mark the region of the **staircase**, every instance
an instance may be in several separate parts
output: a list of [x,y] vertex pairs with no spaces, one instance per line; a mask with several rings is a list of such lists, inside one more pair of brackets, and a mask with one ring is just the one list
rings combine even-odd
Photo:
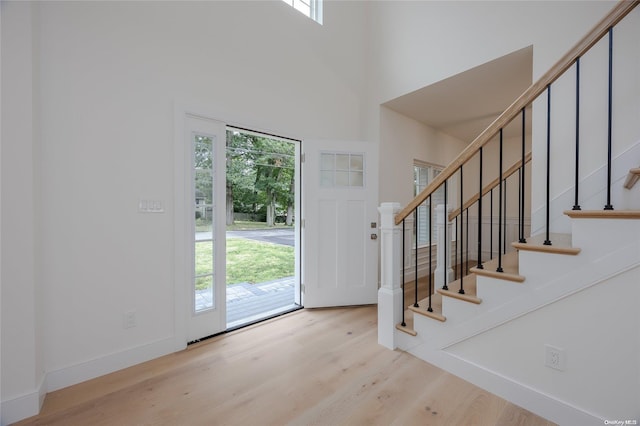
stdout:
[[[556,423],[571,425],[600,425],[613,421],[640,422],[640,311],[637,307],[640,296],[640,191],[634,185],[640,176],[640,140],[613,154],[611,93],[609,97],[609,128],[606,159],[581,175],[578,168],[584,161],[577,129],[575,140],[575,159],[555,167],[575,169],[575,181],[561,182],[555,177],[563,172],[552,168],[551,157],[558,154],[551,143],[551,85],[574,64],[579,82],[580,59],[600,38],[608,36],[611,47],[613,27],[639,3],[622,1],[573,49],[469,145],[426,189],[404,208],[395,202],[381,205],[381,283],[378,307],[379,343],[392,349],[402,349]],[[402,235],[405,219],[422,204],[432,213],[431,195],[456,174],[460,199],[445,201],[442,212],[456,209],[439,229],[438,245],[429,243],[439,254],[438,266],[424,277],[405,282],[406,261],[418,247],[408,247]],[[490,217],[491,229],[487,232],[485,221],[488,192],[484,186],[482,147],[500,135],[499,176],[489,185],[499,196],[495,217]],[[547,123],[532,130],[547,137],[546,143],[533,145],[533,156],[525,155],[525,108],[547,90]],[[518,165],[505,170],[502,158],[502,128],[521,114],[523,119],[522,156]],[[507,178],[517,171],[518,235],[507,241],[506,222]],[[472,159],[479,164],[479,189],[469,198],[463,174]],[[525,167],[531,167],[531,193],[538,189],[532,213],[525,210]],[[476,235],[469,236],[469,210],[479,222]],[[451,264],[471,262],[475,267],[461,268],[451,279]],[[531,218],[531,235],[524,235],[525,216]],[[416,301],[405,301],[405,287],[411,288]],[[456,238],[450,238],[451,218],[455,217]],[[585,126],[576,111],[576,129]],[[473,256],[469,247],[469,238],[478,247]],[[487,237],[491,242],[490,256],[486,256]],[[639,107],[640,99],[635,99],[628,107]],[[635,137],[640,136],[640,129],[635,126]],[[588,124],[595,119],[582,117]],[[610,92],[612,75],[609,71]]]
[[[504,276],[495,272],[495,259],[483,264],[483,269],[473,268],[464,297],[451,290],[438,289],[432,300],[433,313],[427,312],[428,298],[421,300],[418,308],[408,307],[413,319],[404,327],[397,325],[396,343],[397,347],[457,375],[559,424],[602,424],[613,412],[623,413],[630,419],[637,419],[638,383],[638,315],[636,306],[640,291],[640,211],[587,211],[569,212],[572,224],[572,234],[551,234],[553,245],[544,245],[544,236],[529,237],[526,244],[512,243],[519,251],[504,256]],[[567,359],[560,370],[544,366],[546,345],[559,348]],[[600,401],[599,406],[578,406],[574,381],[584,381],[585,399],[592,398]],[[592,376],[600,376],[600,386],[594,389]],[[614,373],[616,363],[631,367]],[[448,284],[455,289],[456,282]]]

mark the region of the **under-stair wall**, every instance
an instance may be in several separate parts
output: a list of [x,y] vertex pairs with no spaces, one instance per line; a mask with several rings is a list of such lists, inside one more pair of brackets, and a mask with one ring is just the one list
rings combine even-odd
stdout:
[[[611,33],[606,35],[580,58],[579,68],[574,64],[550,86],[550,93],[546,91],[533,102],[532,127],[532,188],[531,195],[532,217],[532,235],[540,232],[545,225],[546,187],[545,177],[548,167],[550,172],[551,232],[568,232],[571,225],[562,212],[574,206],[575,188],[576,154],[580,184],[578,188],[578,205],[584,210],[602,210],[607,202],[606,194],[608,142],[611,138],[612,168],[611,203],[616,210],[640,208],[640,195],[625,190],[619,181],[623,182],[630,167],[639,167],[640,156],[637,145],[640,140],[640,25],[640,8],[636,7],[611,29]],[[547,142],[551,149],[550,164],[546,165]],[[609,72],[611,72],[611,93],[609,93]],[[547,122],[547,111],[550,107],[550,123]],[[609,111],[609,94],[612,107]],[[576,138],[579,149],[576,153]]]

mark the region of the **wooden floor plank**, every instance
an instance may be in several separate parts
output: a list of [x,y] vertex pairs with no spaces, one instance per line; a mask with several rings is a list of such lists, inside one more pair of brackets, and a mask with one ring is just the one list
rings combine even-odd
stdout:
[[377,314],[375,305],[369,307],[303,310],[196,344],[186,350],[48,394],[41,415],[22,421],[19,425],[200,425],[222,424],[229,425],[342,425],[390,425],[510,424],[547,425],[546,421],[456,377],[401,351],[391,351],[377,344]]

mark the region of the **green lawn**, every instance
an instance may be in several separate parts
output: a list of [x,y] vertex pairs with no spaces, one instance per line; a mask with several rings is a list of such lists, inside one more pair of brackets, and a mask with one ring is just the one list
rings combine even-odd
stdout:
[[[227,285],[243,282],[254,283],[260,283],[294,275],[294,251],[293,247],[255,241],[242,238],[227,238],[226,281]],[[212,244],[203,242],[196,245],[196,275],[211,273],[212,267]],[[209,281],[205,278],[196,280],[196,289],[203,289],[207,287]]]

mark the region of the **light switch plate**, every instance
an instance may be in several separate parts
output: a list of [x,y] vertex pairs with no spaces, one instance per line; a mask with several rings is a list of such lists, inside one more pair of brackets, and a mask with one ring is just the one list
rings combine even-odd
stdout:
[[164,204],[162,200],[144,199],[139,199],[138,210],[141,213],[164,213]]

